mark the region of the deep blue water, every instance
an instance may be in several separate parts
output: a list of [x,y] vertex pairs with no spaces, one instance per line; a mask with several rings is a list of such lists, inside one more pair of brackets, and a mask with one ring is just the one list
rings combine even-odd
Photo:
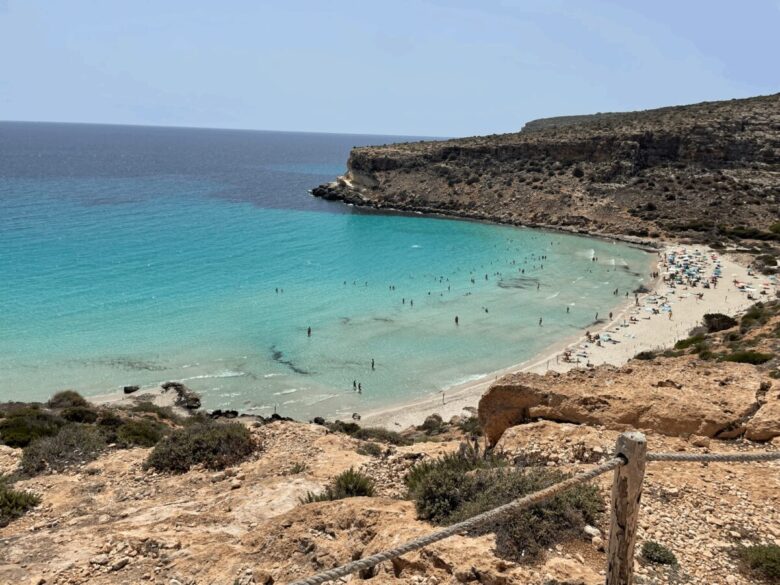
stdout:
[[[57,124],[0,123],[0,399],[41,399],[65,387],[96,395],[130,384],[148,385],[179,378],[204,395],[206,406],[305,416],[346,414],[408,399],[528,359],[551,343],[589,325],[597,311],[606,314],[617,302],[611,291],[634,289],[650,263],[645,253],[622,245],[573,236],[466,222],[366,212],[311,197],[307,190],[342,173],[351,146],[405,140],[397,137]],[[365,388],[360,396],[351,391],[354,379]]]

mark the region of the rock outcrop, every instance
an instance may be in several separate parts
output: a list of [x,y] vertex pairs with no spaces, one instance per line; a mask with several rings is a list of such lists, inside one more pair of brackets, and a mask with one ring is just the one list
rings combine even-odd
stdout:
[[780,94],[768,96],[627,113],[561,118],[531,122],[521,133],[355,148],[349,158],[347,175],[313,190],[315,196],[366,206],[442,214],[534,226],[546,226],[575,231],[638,237],[687,234],[708,241],[724,237],[778,240],[780,235],[770,229],[780,215],[780,188],[775,176],[780,169]]
[[767,393],[767,385],[772,383],[753,366],[726,362],[705,362],[687,357],[662,359],[649,362],[635,360],[623,367],[602,366],[588,370],[573,370],[564,374],[549,372],[544,375],[525,373],[510,374],[497,381],[479,401],[479,419],[491,444],[495,444],[508,427],[537,419],[601,426],[616,430],[634,429],[647,430],[670,436],[700,436],[726,439],[742,436],[754,440],[768,440],[780,434],[778,415],[780,411],[776,390]]

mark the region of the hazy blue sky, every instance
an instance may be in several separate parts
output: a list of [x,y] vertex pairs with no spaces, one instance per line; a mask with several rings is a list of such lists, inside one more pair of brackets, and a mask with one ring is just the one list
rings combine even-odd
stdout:
[[722,1],[709,0],[573,1],[477,0],[375,1],[149,0],[0,0],[0,119],[115,123],[445,136],[515,131],[527,120],[543,116],[635,109],[780,92],[780,0]]

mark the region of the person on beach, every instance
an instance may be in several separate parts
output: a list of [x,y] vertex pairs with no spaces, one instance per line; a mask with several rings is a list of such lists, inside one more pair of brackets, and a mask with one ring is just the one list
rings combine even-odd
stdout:
[[360,383],[358,383],[358,393],[361,394],[362,394],[362,384]]
[[353,380],[353,391],[357,391],[357,384],[356,380]]
[[609,314],[609,319],[611,320],[613,318],[613,314],[611,311]]

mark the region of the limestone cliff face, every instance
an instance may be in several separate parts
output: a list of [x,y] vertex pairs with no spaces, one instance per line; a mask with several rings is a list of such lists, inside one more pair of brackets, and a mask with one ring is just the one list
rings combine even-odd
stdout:
[[542,375],[523,373],[508,375],[496,382],[479,401],[479,418],[490,443],[495,444],[507,428],[536,419],[601,426],[615,430],[639,429],[650,430],[664,435],[685,437],[693,435],[729,439],[743,436],[751,440],[768,440],[780,434],[777,391],[770,391],[773,383],[753,366],[733,363],[711,363],[685,357],[660,359],[651,362],[635,361],[621,368],[603,366],[586,371],[574,370],[564,374],[553,372]]
[[532,122],[521,133],[357,148],[351,152],[346,176],[312,191],[315,195],[367,206],[440,213],[516,224],[553,226],[564,229],[638,236],[686,233],[703,237],[746,235],[743,226],[755,230],[751,235],[766,239],[779,238],[769,230],[780,214],[780,94],[769,96],[628,113],[562,118]]

